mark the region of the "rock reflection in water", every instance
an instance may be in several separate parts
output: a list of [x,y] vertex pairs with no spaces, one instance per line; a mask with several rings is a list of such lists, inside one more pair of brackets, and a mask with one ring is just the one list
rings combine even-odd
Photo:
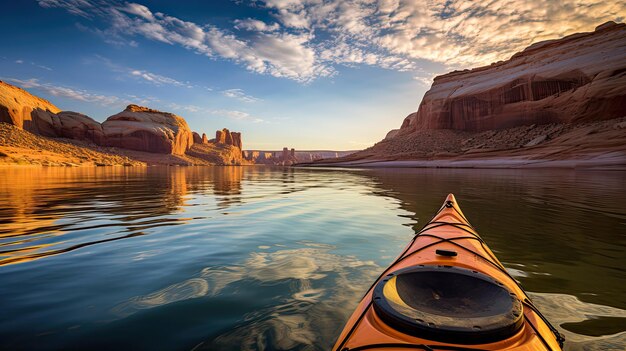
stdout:
[[[206,168],[80,168],[76,169],[56,168],[30,169],[0,168],[0,240],[0,265],[20,263],[75,250],[84,247],[146,234],[151,228],[184,224],[190,219],[171,216],[184,211],[190,193],[214,193],[218,209],[224,209],[241,202],[240,196],[243,171],[240,167],[214,167],[208,173]],[[81,233],[92,233],[97,230],[105,230],[97,235],[77,235]]]
[[246,263],[247,277],[268,284],[284,279],[295,280],[299,284],[291,284],[291,294],[279,304],[249,314],[241,324],[199,345],[196,350],[322,350],[330,348],[354,306],[354,297],[363,293],[382,269],[374,263],[349,257],[341,257],[328,252],[329,248],[304,248],[291,250],[280,250],[273,253],[255,253]]

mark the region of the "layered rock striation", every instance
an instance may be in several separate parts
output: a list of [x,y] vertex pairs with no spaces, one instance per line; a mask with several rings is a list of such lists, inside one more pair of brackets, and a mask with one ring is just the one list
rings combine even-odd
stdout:
[[559,39],[537,43],[512,56],[509,60],[470,70],[458,71],[436,77],[431,88],[425,95],[417,112],[406,117],[399,131],[390,133],[387,138],[420,130],[447,129],[470,131],[480,131],[509,128],[523,125],[596,121],[623,117],[626,113],[626,25],[607,22],[592,32],[575,34]]
[[56,136],[71,139],[90,141],[98,145],[104,145],[106,144],[104,131],[102,125],[98,122],[87,116],[76,112],[66,111],[61,111],[56,116],[60,128],[56,130]]
[[134,150],[168,154],[181,155],[191,148],[194,142],[192,133],[184,119],[174,114],[135,105],[129,105],[125,110],[108,118],[102,125],[107,146],[112,146]]

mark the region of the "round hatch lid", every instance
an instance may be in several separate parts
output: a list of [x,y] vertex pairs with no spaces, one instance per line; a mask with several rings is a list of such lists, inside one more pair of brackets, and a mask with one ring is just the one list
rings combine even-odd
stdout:
[[448,266],[420,265],[399,270],[387,276],[376,285],[373,295],[373,302],[376,313],[389,325],[407,334],[426,339],[443,342],[476,344],[493,342],[505,339],[515,334],[523,325],[523,307],[521,301],[501,283],[482,273],[462,268]]

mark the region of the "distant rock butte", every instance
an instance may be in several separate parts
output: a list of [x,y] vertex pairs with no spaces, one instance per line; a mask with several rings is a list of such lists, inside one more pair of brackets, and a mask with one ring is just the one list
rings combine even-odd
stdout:
[[509,60],[470,70],[458,71],[436,77],[431,88],[425,95],[417,112],[405,118],[399,132],[391,133],[387,138],[420,130],[447,129],[478,131],[509,128],[522,125],[595,121],[623,117],[626,113],[626,25],[607,22],[592,32],[575,34],[559,39],[537,43],[514,55]]
[[330,159],[347,156],[355,152],[356,151],[336,151],[324,150],[302,151],[297,151],[293,148],[284,147],[281,151],[272,151],[250,150],[244,151],[244,158],[257,164],[274,165],[290,165],[303,162],[310,162],[322,159]]
[[193,135],[186,122],[182,117],[173,114],[135,105],[129,105],[125,110],[108,118],[102,125],[107,146],[113,146],[133,150],[180,155],[184,154],[193,144]]
[[[225,128],[224,129],[216,131],[216,138],[212,141],[217,144],[222,144],[231,145],[237,147],[241,150],[243,146],[242,147],[242,142],[241,133],[237,132],[231,132]],[[203,135],[203,139],[207,139],[205,135]]]
[[196,132],[192,132],[194,144],[201,143],[202,143],[202,139],[200,135]]
[[102,124],[85,115],[75,112],[61,110],[46,100],[37,97],[22,89],[0,81],[0,121],[42,136],[66,138],[89,142],[101,146],[110,146],[122,149],[135,150],[161,154],[184,155],[192,149],[193,144],[207,145],[194,150],[195,157],[217,164],[239,164],[243,162],[241,133],[231,132],[227,129],[218,131],[216,140],[212,140],[213,144],[224,144],[212,146],[205,133],[192,132],[184,119],[174,114],[132,104],[127,106],[125,110],[110,117]]

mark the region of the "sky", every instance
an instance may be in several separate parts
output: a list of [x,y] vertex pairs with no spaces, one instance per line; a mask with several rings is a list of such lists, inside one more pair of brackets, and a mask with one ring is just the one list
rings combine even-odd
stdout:
[[505,59],[533,43],[593,29],[606,21],[623,22],[626,15],[626,2],[598,0],[495,0],[473,1],[447,0],[210,0],[106,1],[94,0],[0,0],[0,79],[49,100],[61,109],[84,113],[101,122],[132,103],[174,113],[184,117],[192,130],[212,136],[217,129],[226,128],[243,133],[244,149],[278,150],[286,147],[299,149],[353,150],[365,148],[383,139],[387,132],[400,126],[405,116],[416,111],[434,76],[458,69],[472,68]]

